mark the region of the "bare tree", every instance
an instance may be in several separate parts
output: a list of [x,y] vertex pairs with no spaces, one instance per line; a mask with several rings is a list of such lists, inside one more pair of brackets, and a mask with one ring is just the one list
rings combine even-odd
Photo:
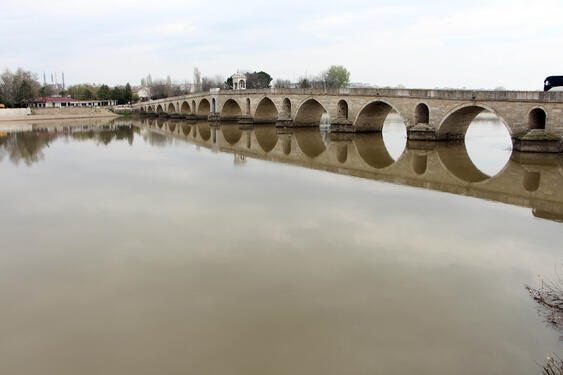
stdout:
[[274,82],[274,87],[277,88],[290,88],[291,86],[291,82],[288,80],[280,79],[276,79]]
[[196,66],[194,69],[194,76],[193,80],[194,88],[194,92],[198,92],[202,90],[202,83],[201,74],[198,68]]

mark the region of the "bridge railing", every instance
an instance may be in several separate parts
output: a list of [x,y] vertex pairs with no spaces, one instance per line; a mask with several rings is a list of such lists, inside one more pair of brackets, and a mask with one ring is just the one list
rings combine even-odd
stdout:
[[[217,95],[239,96],[260,95],[300,95],[311,96],[320,95],[345,96],[396,97],[430,99],[457,100],[496,101],[516,101],[520,102],[525,101],[555,103],[563,103],[563,92],[525,91],[468,90],[430,89],[376,88],[351,88],[329,89],[275,88],[270,88],[266,89],[230,90],[221,90],[212,94]],[[169,103],[169,102],[185,100],[205,96],[210,96],[211,92],[198,92],[179,96],[171,97],[134,104],[136,106],[149,104]]]

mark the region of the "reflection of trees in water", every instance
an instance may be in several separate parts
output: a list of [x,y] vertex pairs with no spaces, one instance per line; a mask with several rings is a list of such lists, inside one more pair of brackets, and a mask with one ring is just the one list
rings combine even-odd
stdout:
[[70,133],[26,132],[11,133],[4,137],[0,137],[0,162],[7,154],[14,164],[18,165],[22,160],[29,166],[44,159],[43,149],[48,146],[56,139],[60,137],[77,141],[89,141],[93,140],[100,144],[107,145],[113,141],[119,141],[126,140],[131,145],[134,139],[134,133],[139,132],[138,128],[126,126],[119,126],[113,129],[107,128],[108,129],[101,128],[98,130],[78,131]]
[[103,128],[92,130],[85,132],[75,132],[69,135],[72,139],[82,141],[96,140],[98,144],[109,145],[112,141],[117,140],[117,141],[126,140],[132,146],[134,139],[134,132],[139,133],[139,129],[135,127],[123,126],[118,126],[113,129],[109,129]]
[[150,131],[142,132],[143,140],[148,143],[152,146],[161,147],[163,147],[172,143],[172,138],[162,134]]
[[0,161],[4,158],[5,155],[9,155],[10,160],[17,165],[22,161],[28,166],[31,166],[32,164],[44,159],[44,155],[42,151],[43,147],[48,147],[51,142],[56,138],[56,135],[46,135],[40,136],[34,133],[11,133],[4,137],[0,137]]

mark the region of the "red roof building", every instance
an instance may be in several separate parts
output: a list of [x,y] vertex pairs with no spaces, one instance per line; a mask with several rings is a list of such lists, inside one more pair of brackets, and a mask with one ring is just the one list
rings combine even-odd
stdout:
[[72,98],[66,97],[38,97],[29,103],[29,106],[35,108],[50,108],[73,107],[91,107],[112,106],[117,104],[117,100],[77,100]]

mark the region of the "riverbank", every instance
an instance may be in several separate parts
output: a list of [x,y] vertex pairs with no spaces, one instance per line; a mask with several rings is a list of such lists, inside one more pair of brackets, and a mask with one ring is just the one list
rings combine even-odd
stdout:
[[39,109],[32,109],[31,114],[27,115],[0,116],[0,127],[8,123],[19,122],[31,122],[42,121],[63,120],[76,119],[99,118],[107,118],[109,119],[119,117],[119,115],[106,108],[43,108]]

